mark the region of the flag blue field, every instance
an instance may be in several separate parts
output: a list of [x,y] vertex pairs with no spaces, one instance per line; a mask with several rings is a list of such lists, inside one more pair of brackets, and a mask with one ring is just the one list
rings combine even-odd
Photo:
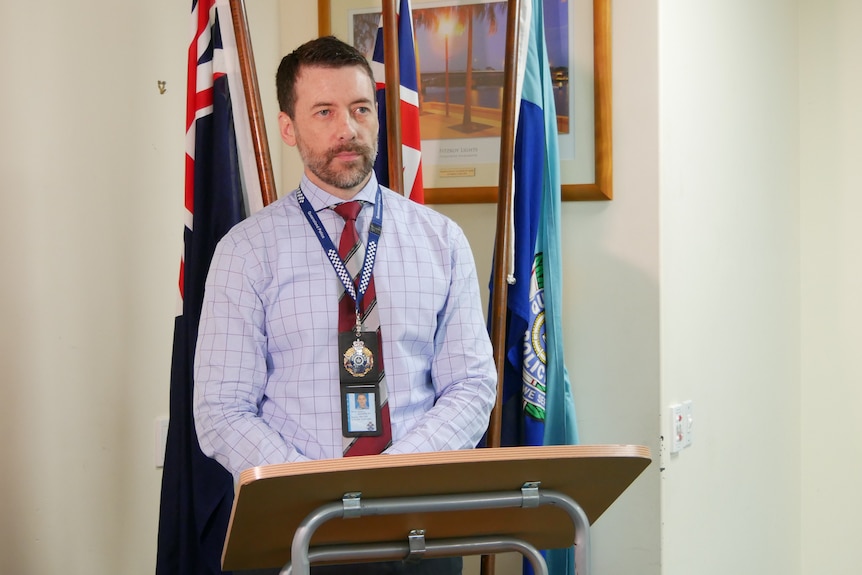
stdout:
[[[412,13],[409,0],[400,0],[398,8],[398,47],[399,59],[401,128],[404,195],[419,203],[424,203],[424,194],[421,158],[421,140],[419,124],[419,103],[417,71]],[[374,169],[379,182],[385,186],[389,186],[388,159],[388,146],[385,91],[384,46],[381,14],[381,24],[378,28],[371,64],[374,73],[377,91],[378,115],[380,125],[379,150]]]
[[[561,191],[559,163],[557,122],[549,64],[545,43],[541,0],[521,0],[521,31],[518,52],[518,98],[520,105],[517,113],[512,210],[514,235],[514,250],[511,270],[516,282],[508,287],[507,342],[507,358],[504,373],[501,444],[505,446],[520,445],[562,445],[578,443],[574,401],[564,359],[562,335],[562,279],[560,211]],[[545,552],[550,574],[574,574],[574,554],[572,548]]]
[[[233,500],[233,478],[221,465],[203,455],[197,441],[192,414],[193,376],[193,358],[206,276],[216,242],[248,213],[262,206],[248,121],[228,0],[197,0],[192,3],[191,38],[188,55],[188,86],[186,124],[185,211],[184,247],[179,276],[179,310],[175,321],[169,404],[170,419],[162,481],[156,575],[209,575],[221,573],[221,554]],[[255,176],[249,181],[244,180],[243,173]]]

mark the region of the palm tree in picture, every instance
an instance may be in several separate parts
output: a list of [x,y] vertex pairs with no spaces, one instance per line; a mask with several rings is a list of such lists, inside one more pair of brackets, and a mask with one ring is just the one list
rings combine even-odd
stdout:
[[472,121],[473,95],[474,41],[474,23],[482,22],[488,19],[489,34],[495,34],[497,30],[496,14],[493,4],[483,3],[481,4],[471,4],[457,7],[459,25],[466,25],[467,33],[467,63],[465,73],[465,94],[463,119],[461,130],[465,132],[471,132],[481,130],[489,126]]
[[420,10],[414,11],[414,24],[417,28],[422,27],[431,30],[436,34],[444,30],[448,39],[449,34],[456,35],[466,29],[467,33],[467,49],[464,82],[464,101],[462,123],[451,127],[463,132],[476,132],[490,126],[472,121],[473,103],[472,99],[473,81],[474,24],[487,21],[489,34],[497,34],[497,12],[493,3],[470,4]]

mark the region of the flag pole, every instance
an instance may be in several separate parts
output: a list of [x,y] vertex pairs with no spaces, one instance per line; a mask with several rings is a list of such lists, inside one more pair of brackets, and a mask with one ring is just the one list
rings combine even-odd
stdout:
[[407,195],[403,182],[402,140],[401,131],[400,59],[398,36],[398,17],[396,11],[396,4],[398,0],[383,0],[382,10],[383,18],[384,63],[386,88],[385,92],[388,152],[389,188],[403,195]]
[[496,237],[494,258],[493,295],[491,306],[491,338],[493,346],[498,378],[498,390],[496,404],[492,411],[488,434],[488,447],[500,447],[500,438],[503,376],[506,352],[506,325],[508,285],[507,280],[511,239],[510,234],[512,211],[512,196],[516,106],[520,103],[515,101],[517,81],[518,42],[520,23],[519,16],[520,0],[508,0],[507,17],[506,57],[504,71],[504,78],[498,200],[497,204]]
[[[487,437],[487,447],[496,448],[501,446],[502,405],[504,374],[506,358],[506,325],[508,286],[507,279],[512,239],[510,235],[512,212],[512,196],[516,106],[520,105],[515,100],[517,83],[518,41],[520,30],[520,0],[507,0],[506,52],[504,74],[501,138],[494,266],[494,274],[492,280],[492,298],[490,315],[491,336],[498,379],[496,401],[491,413]],[[495,571],[495,555],[482,555],[481,560],[481,575],[493,575]]]
[[230,0],[230,5],[236,40],[241,73],[247,105],[252,137],[252,144],[254,149],[263,205],[265,206],[276,200],[277,196],[270,152],[267,139],[264,122],[258,82],[251,43],[244,0]]

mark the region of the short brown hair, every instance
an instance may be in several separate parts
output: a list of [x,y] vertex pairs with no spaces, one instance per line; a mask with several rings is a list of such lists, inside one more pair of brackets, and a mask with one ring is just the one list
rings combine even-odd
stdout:
[[277,95],[280,109],[290,117],[294,117],[296,95],[295,86],[302,67],[340,68],[354,66],[360,67],[367,73],[370,80],[374,86],[373,73],[365,57],[355,48],[333,36],[325,36],[305,43],[283,58],[278,68],[276,79]]

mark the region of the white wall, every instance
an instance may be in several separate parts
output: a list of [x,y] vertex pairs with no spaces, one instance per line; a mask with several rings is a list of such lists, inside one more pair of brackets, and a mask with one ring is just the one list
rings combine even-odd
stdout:
[[859,347],[862,340],[862,225],[862,179],[858,164],[862,153],[862,42],[862,4],[854,0],[804,0],[800,17],[801,112],[802,252],[802,406],[802,574],[852,575],[859,572],[862,554],[858,541],[858,519],[862,514],[862,419],[857,415],[862,402],[862,369],[859,362]]
[[[153,466],[152,417],[165,410],[176,277],[181,236],[180,205],[183,161],[186,9],[165,0],[119,6],[113,2],[63,3],[5,3],[0,23],[3,46],[3,101],[0,137],[3,209],[0,213],[0,252],[4,280],[0,285],[2,365],[0,424],[4,469],[0,479],[0,573],[133,573],[153,564],[160,473]],[[159,96],[157,80],[167,81],[167,94]]]
[[[0,476],[0,573],[31,575],[62,572],[72,575],[153,573],[161,473],[154,465],[154,417],[167,413],[170,356],[181,244],[186,65],[190,2],[160,1],[127,3],[93,0],[88,2],[4,3],[0,20],[3,87],[0,138],[0,267],[4,276],[0,286],[0,426],[4,469]],[[274,42],[278,19],[258,24],[271,27],[269,44]],[[159,95],[158,80],[166,81],[167,93]]]
[[564,304],[566,359],[574,390],[582,443],[591,444],[636,444],[650,446],[655,461],[593,527],[594,573],[637,573],[643,575],[660,574],[659,539],[660,535],[658,443],[659,359],[659,309],[658,244],[659,237],[658,120],[657,3],[653,0],[612,0],[614,201],[563,204],[563,239],[566,300]]
[[665,459],[662,480],[662,574],[798,573],[800,537],[800,383],[799,144],[798,3],[794,0],[692,2],[688,0],[659,1],[659,52],[661,159],[661,406],[688,399],[694,401],[694,446]]

